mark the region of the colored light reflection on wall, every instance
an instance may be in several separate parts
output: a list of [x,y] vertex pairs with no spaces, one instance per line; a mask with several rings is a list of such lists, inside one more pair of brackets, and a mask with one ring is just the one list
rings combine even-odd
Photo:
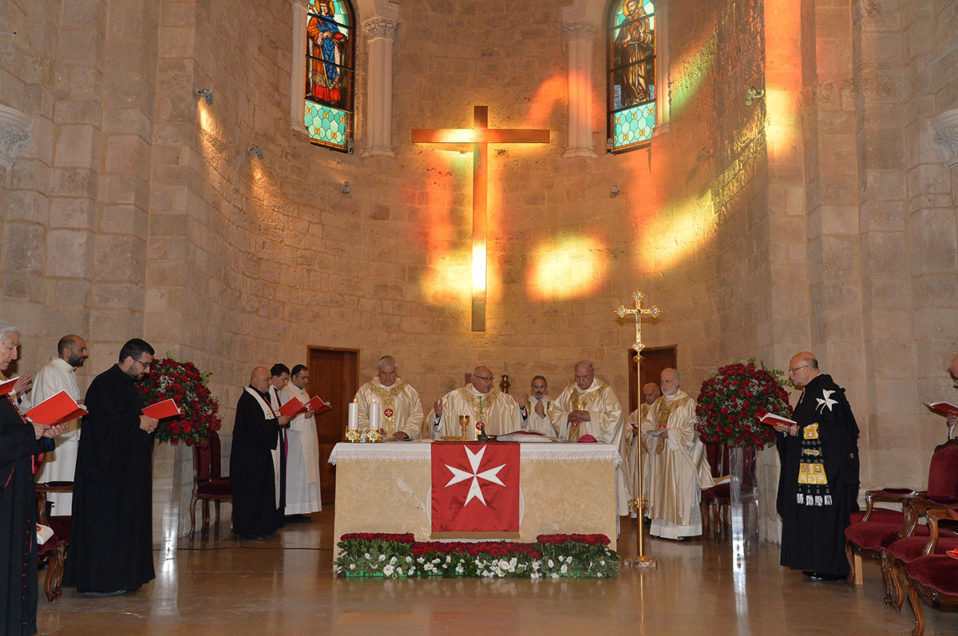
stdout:
[[644,271],[659,272],[674,266],[682,259],[697,250],[714,234],[717,222],[711,192],[708,192],[700,198],[680,203],[669,209],[665,210],[650,224],[643,227],[643,233],[635,244],[635,252],[634,257]]
[[530,298],[537,301],[566,300],[586,297],[606,282],[609,272],[609,259],[605,244],[597,238],[579,235],[568,235],[534,249],[532,266],[526,282],[527,292]]
[[767,119],[766,124],[768,151],[772,159],[784,159],[789,162],[800,163],[800,156],[794,156],[800,129],[799,106],[802,83],[801,4],[792,0],[765,0],[766,55],[765,78]]
[[767,141],[769,153],[773,156],[781,156],[790,152],[792,147],[797,141],[798,112],[797,97],[796,92],[775,88],[768,88],[766,92]]
[[672,96],[671,111],[673,117],[682,113],[690,104],[692,100],[699,92],[705,82],[709,77],[717,55],[717,35],[714,29],[707,29],[711,34],[708,38],[696,45],[690,47],[688,53],[673,61],[672,66],[674,74],[671,91]]

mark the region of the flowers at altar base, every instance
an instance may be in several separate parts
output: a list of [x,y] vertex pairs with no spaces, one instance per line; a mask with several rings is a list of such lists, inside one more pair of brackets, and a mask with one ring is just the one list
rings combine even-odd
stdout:
[[697,402],[696,413],[698,421],[696,427],[701,439],[705,443],[723,444],[728,446],[764,448],[775,440],[775,432],[772,427],[760,422],[758,418],[769,412],[788,417],[792,414],[787,392],[781,384],[784,375],[782,371],[757,367],[752,359],[746,363],[733,364],[724,366],[703,382]]
[[181,362],[171,359],[168,353],[166,358],[154,360],[150,371],[137,386],[144,398],[144,402],[148,405],[171,398],[179,405],[182,413],[180,417],[161,420],[156,429],[156,437],[161,441],[168,441],[174,445],[181,441],[190,446],[206,444],[209,432],[219,430],[222,424],[218,414],[218,402],[208,388],[209,372],[203,373],[191,362]]
[[410,534],[353,533],[342,536],[338,546],[341,552],[334,563],[337,574],[345,576],[359,576],[391,578],[419,576],[501,578],[511,577],[537,578],[598,578],[614,576],[618,570],[618,556],[608,547],[610,540],[603,535],[542,535],[534,544],[505,541],[454,542],[416,542]]

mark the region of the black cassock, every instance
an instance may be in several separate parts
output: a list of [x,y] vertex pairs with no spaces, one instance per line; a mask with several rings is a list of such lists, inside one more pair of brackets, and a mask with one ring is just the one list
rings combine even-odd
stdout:
[[801,428],[795,438],[785,434],[777,434],[777,447],[782,462],[776,507],[782,519],[781,565],[791,568],[847,577],[850,569],[845,553],[845,530],[852,512],[858,510],[859,460],[857,441],[859,430],[853,414],[842,389],[826,374],[819,374],[808,383],[792,416]]
[[[237,403],[230,458],[230,478],[233,501],[233,531],[243,537],[263,537],[272,534],[277,526],[277,506],[275,492],[274,471],[271,450],[277,448],[278,422],[276,418],[267,418],[259,402],[248,391],[244,390]],[[259,393],[265,403],[269,404],[269,395]]]
[[139,428],[141,412],[144,402],[131,377],[115,365],[93,379],[86,394],[85,405],[89,412],[83,419],[75,474],[71,536],[63,584],[76,587],[79,592],[107,593],[123,590],[132,591],[154,578],[152,543],[152,461],[153,435]]
[[24,421],[8,396],[0,397],[0,634],[36,634],[37,586],[36,504],[34,493],[34,464],[39,464],[38,453],[54,449],[53,440],[46,438],[36,439],[33,426]]

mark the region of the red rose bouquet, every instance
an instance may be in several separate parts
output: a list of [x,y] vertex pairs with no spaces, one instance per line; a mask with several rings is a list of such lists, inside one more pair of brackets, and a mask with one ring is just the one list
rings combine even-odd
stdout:
[[218,402],[208,389],[207,384],[210,373],[201,373],[192,362],[180,362],[167,357],[153,361],[150,372],[138,385],[147,405],[171,398],[180,406],[182,416],[161,420],[156,430],[156,437],[161,441],[169,441],[172,445],[182,441],[189,446],[205,444],[210,430],[220,430],[221,422],[218,416]]
[[781,371],[757,368],[752,360],[748,362],[724,366],[703,382],[698,398],[696,412],[698,421],[697,428],[702,442],[723,444],[728,446],[764,448],[774,441],[774,428],[758,421],[759,417],[769,412],[788,417],[792,411],[786,391],[779,381],[784,375]]

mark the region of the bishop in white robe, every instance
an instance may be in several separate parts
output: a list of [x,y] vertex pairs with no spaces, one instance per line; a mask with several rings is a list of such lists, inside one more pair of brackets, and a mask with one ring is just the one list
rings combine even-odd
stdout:
[[[519,406],[511,395],[492,389],[493,373],[488,367],[480,366],[473,371],[470,385],[448,392],[435,406],[436,416],[440,435],[459,438],[464,432],[467,440],[477,440],[477,424],[482,423],[487,435],[501,435],[522,429],[522,421]],[[460,424],[460,416],[469,416],[469,423],[463,431]]]
[[393,356],[382,356],[378,364],[377,376],[360,387],[354,398],[358,405],[358,425],[360,429],[368,428],[370,406],[375,403],[379,409],[380,423],[385,436],[400,439],[420,439],[424,416],[420,396],[416,389],[398,377],[397,365]]

